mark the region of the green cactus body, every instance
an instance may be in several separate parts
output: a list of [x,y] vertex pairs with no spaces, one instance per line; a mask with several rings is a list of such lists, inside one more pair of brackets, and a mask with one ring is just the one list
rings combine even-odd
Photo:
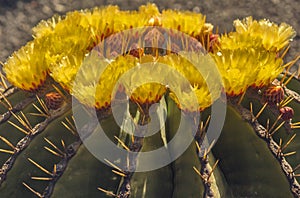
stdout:
[[[135,173],[131,181],[132,188],[132,197],[153,197],[157,196],[168,197],[172,197],[173,191],[173,173],[171,165],[163,167],[157,170],[145,172]],[[154,136],[146,137],[144,141],[144,145],[142,149],[142,152],[150,151],[158,148],[164,145],[162,138],[160,133],[156,133]]]
[[[174,188],[172,197],[177,197],[175,198],[186,196],[191,197],[195,197],[199,195],[204,193],[204,187],[201,179],[198,175],[197,176],[192,168],[194,167],[200,170],[200,163],[197,156],[196,150],[196,145],[193,141],[185,152],[171,164],[173,171],[173,184]],[[167,128],[169,129],[167,135],[167,139],[170,141],[175,136],[179,126],[180,119],[184,119],[187,121],[184,121],[187,126],[186,136],[192,136],[192,132],[194,125],[189,119],[180,116],[181,112],[177,107],[176,104],[169,99],[168,102],[168,113]],[[170,155],[175,155],[173,154],[177,152],[176,147],[179,145],[174,144],[174,148],[169,148],[170,152]],[[184,138],[183,141],[187,141]]]
[[[257,138],[256,133],[250,125],[244,121],[242,117],[231,107],[229,107],[227,113],[227,117],[230,121],[231,125],[227,120],[227,124],[224,127],[220,138],[213,150],[216,158],[221,159],[219,166],[225,175],[227,182],[235,196],[266,197],[274,196],[276,194],[280,197],[293,197],[288,188],[289,184],[281,170],[281,168],[269,151],[267,146],[262,139]],[[272,188],[275,186],[281,186],[281,188],[276,189]],[[244,178],[241,182],[240,178]],[[242,135],[236,135],[238,134],[244,134]],[[286,191],[282,190],[286,188]]]
[[[91,187],[96,185],[96,186],[101,188],[114,190],[117,189],[120,179],[117,175],[111,172],[111,168],[104,164],[98,160],[92,155],[89,152],[84,146],[80,146],[78,150],[76,155],[69,163],[68,167],[65,171],[66,174],[63,175],[56,184],[53,193],[52,197],[61,197],[62,194],[66,194],[66,196],[71,197],[84,197],[88,196],[91,197],[95,197],[99,196],[99,189]],[[102,174],[94,174],[94,172],[98,172],[98,170]],[[78,167],[78,164],[82,164],[82,166]]]
[[[23,195],[32,196],[32,193],[26,190],[22,187],[16,189],[15,183],[22,182],[28,183],[32,181],[29,177],[41,177],[50,178],[53,176],[48,175],[44,172],[40,170],[32,163],[27,159],[29,158],[39,164],[50,172],[52,172],[54,165],[58,163],[61,158],[50,153],[43,148],[46,146],[51,149],[51,146],[43,139],[46,138],[55,144],[60,146],[63,151],[60,141],[63,140],[67,146],[69,144],[76,139],[73,135],[64,128],[61,123],[64,119],[69,113],[66,114],[52,122],[54,123],[49,124],[46,130],[42,132],[44,135],[37,135],[34,139],[25,150],[24,152],[20,153],[17,157],[13,167],[20,167],[18,168],[12,168],[8,175],[6,180],[3,184],[3,186],[1,189],[1,194],[8,197],[9,196],[19,197]],[[47,182],[41,181],[36,182],[35,186],[33,183],[33,188],[35,188],[39,191],[43,191],[47,186]],[[31,155],[31,153],[40,153],[35,156]],[[25,166],[28,172],[23,170]],[[23,176],[25,180],[20,181]]]

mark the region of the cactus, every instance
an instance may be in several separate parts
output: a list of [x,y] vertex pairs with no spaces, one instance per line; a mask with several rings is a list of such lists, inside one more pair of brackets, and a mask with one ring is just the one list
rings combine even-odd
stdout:
[[[0,160],[2,167],[0,173],[0,197],[193,197],[300,197],[299,172],[299,136],[296,131],[300,128],[300,88],[299,72],[290,73],[290,69],[300,56],[287,64],[282,60],[289,50],[289,43],[295,35],[293,28],[284,23],[278,25],[266,20],[255,20],[250,17],[234,21],[236,31],[225,34],[215,32],[212,24],[206,22],[204,15],[190,12],[167,10],[160,12],[154,4],[148,4],[135,11],[123,11],[113,6],[70,12],[63,16],[56,16],[46,21],[41,21],[33,30],[35,38],[13,54],[3,65],[4,74],[1,73]],[[99,157],[95,151],[108,155],[113,153],[115,148],[121,149],[125,155],[114,160]],[[159,150],[164,158],[145,158],[143,153]],[[222,120],[213,121],[218,114],[224,114],[224,126]],[[106,149],[107,140],[113,143],[114,149]],[[99,137],[99,126],[105,132]],[[220,134],[215,135],[220,127]]]

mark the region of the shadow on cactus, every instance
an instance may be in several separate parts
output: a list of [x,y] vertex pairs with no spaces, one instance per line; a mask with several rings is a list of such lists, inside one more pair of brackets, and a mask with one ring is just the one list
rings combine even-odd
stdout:
[[[255,20],[250,17],[234,21],[235,32],[219,34],[202,14],[185,11],[164,10],[160,12],[154,4],[148,4],[135,11],[121,11],[116,5],[72,12],[43,21],[33,28],[33,40],[11,55],[3,65],[4,74],[1,74],[0,159],[2,166],[0,174],[0,197],[62,197],[173,197],[300,197],[300,187],[298,180],[300,164],[300,139],[296,134],[300,127],[300,89],[299,72],[290,73],[290,69],[300,57],[284,64],[284,56],[288,53],[289,43],[295,35],[293,28],[284,23],[278,25],[266,20]],[[219,115],[218,123],[214,122]]]

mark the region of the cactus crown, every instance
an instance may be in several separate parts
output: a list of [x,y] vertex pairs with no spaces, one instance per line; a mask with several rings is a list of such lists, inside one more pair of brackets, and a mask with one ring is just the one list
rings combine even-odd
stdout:
[[[189,62],[180,58],[180,50],[191,49],[194,53],[200,48],[209,50],[209,54],[215,61],[224,83],[226,93],[230,95],[239,95],[244,93],[249,86],[259,87],[269,85],[284,69],[282,57],[278,56],[288,44],[289,40],[295,36],[295,31],[288,25],[284,23],[279,26],[266,20],[257,21],[249,17],[241,21],[237,19],[234,23],[237,32],[222,35],[220,38],[210,39],[213,35],[213,25],[205,22],[205,15],[188,12],[182,12],[170,10],[166,10],[160,13],[154,4],[149,4],[140,7],[139,11],[121,11],[117,6],[110,6],[67,13],[65,17],[54,17],[46,21],[40,22],[34,29],[34,40],[30,42],[12,55],[4,65],[4,69],[8,79],[12,84],[25,90],[38,90],[49,76],[86,105],[96,107],[97,109],[108,108],[111,102],[113,88],[121,75],[138,64],[143,64],[149,62],[163,63],[175,69],[189,80],[199,102],[199,108],[189,106],[188,98],[180,105],[174,94],[170,94],[181,108],[190,111],[205,109],[220,95],[219,88],[209,91],[203,77]],[[153,43],[153,37],[157,38],[157,42],[164,41],[171,53],[152,57],[143,55],[144,51],[135,56],[131,52],[125,37],[118,34],[124,30],[152,26],[157,28],[150,30],[146,28],[139,32],[129,32],[138,35],[143,35],[144,41],[138,40],[133,44],[144,50],[148,37]],[[165,85],[149,83],[134,90],[122,85],[133,100],[142,104],[157,102],[166,91]],[[86,56],[97,45],[101,54],[105,56],[100,64],[108,65],[99,81],[96,77],[98,65],[90,65],[90,69],[80,76],[80,80],[76,85],[76,91],[73,87],[74,80]],[[209,62],[205,55],[198,53],[192,56],[192,62]],[[196,39],[185,42],[182,32]],[[164,38],[163,31],[159,27],[170,30],[168,38]],[[102,50],[99,43],[105,39],[106,48]],[[112,61],[114,53],[125,55]],[[101,94],[90,94],[92,90],[101,90]],[[179,82],[174,87],[182,87],[180,80],[173,79]],[[178,92],[184,97],[185,91],[181,88]],[[178,30],[182,34],[171,31]],[[178,52],[173,46],[179,47]],[[160,68],[162,74],[164,69]]]

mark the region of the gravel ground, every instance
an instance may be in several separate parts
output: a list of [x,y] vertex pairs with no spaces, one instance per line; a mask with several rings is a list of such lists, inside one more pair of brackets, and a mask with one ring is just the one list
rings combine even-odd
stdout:
[[[5,62],[6,58],[14,51],[18,49],[28,41],[32,39],[31,34],[31,28],[35,26],[41,19],[46,19],[50,17],[54,14],[63,14],[69,11],[76,9],[90,8],[94,6],[101,6],[111,4],[117,4],[123,9],[136,9],[142,4],[149,2],[145,0],[22,0],[0,0],[0,61]],[[201,1],[193,0],[186,1],[182,0],[161,0],[149,1],[156,3],[160,9],[171,8],[192,10],[196,12],[200,12],[207,15],[207,21],[212,23],[216,26],[219,26],[220,32],[229,31],[233,29],[232,24],[233,20],[239,18],[241,19],[247,16],[251,15],[256,19],[266,18],[277,23],[285,22],[293,26],[297,33],[297,35],[292,44],[291,49],[287,58],[289,60],[300,52],[300,0],[205,0]]]

